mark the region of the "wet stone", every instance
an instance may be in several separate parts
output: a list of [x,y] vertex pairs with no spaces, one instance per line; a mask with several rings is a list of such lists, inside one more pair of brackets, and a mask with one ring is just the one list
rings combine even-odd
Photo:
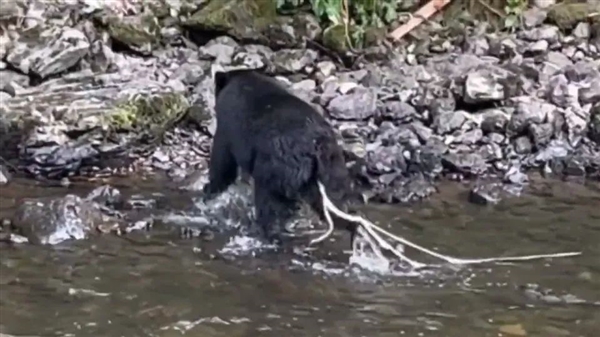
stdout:
[[470,190],[469,197],[469,201],[472,203],[482,205],[496,204],[501,201],[502,188],[502,184],[497,182],[493,183],[487,182],[480,182],[478,181],[475,187]]
[[153,198],[141,195],[132,195],[130,198],[124,201],[124,205],[125,209],[147,209],[154,208],[157,204],[157,200]]
[[123,200],[123,197],[121,193],[118,189],[113,187],[109,185],[105,185],[98,187],[91,191],[86,197],[86,199],[91,200],[100,204],[113,207],[116,207],[122,204]]
[[451,153],[444,155],[443,160],[444,166],[448,168],[452,172],[462,173],[465,174],[480,175],[487,171],[488,167],[486,162],[479,154],[475,153]]
[[529,177],[517,166],[511,166],[507,172],[505,174],[503,180],[508,183],[521,186],[525,185],[529,183]]
[[11,178],[10,172],[9,172],[8,168],[1,164],[0,165],[0,185],[3,185],[8,184]]
[[57,244],[66,240],[75,240],[84,239],[95,232],[97,226],[115,220],[103,214],[97,204],[74,195],[70,194],[60,198],[49,198],[27,199],[23,201],[16,211],[13,220],[13,225],[16,229],[18,233],[28,238],[29,242],[36,244],[47,244],[52,245]]

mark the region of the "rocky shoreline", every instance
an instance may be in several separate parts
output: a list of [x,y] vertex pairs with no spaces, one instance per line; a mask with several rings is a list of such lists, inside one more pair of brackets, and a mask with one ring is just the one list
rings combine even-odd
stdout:
[[27,7],[17,0],[4,8],[0,46],[0,184],[9,177],[9,167],[34,176],[58,179],[84,174],[111,174],[136,171],[162,171],[176,180],[206,167],[214,128],[211,65],[264,68],[322,111],[340,133],[350,166],[364,190],[364,199],[388,204],[423,199],[436,192],[436,180],[474,180],[472,201],[482,203],[497,202],[505,193],[516,194],[528,183],[527,172],[538,171],[560,177],[570,176],[600,179],[600,22],[579,22],[566,31],[547,22],[547,11],[535,7],[524,14],[525,29],[513,34],[484,33],[483,24],[453,37],[429,30],[425,39],[391,47],[372,47],[348,70],[329,53],[306,46],[321,34],[317,21],[308,14],[278,18],[266,28],[250,21],[242,29],[233,25],[224,31],[231,36],[200,33],[207,24],[198,13],[212,9],[201,1],[184,1],[170,7],[163,2],[130,3],[132,14],[124,16],[109,8],[91,8],[92,1],[62,1],[53,4],[31,1]]

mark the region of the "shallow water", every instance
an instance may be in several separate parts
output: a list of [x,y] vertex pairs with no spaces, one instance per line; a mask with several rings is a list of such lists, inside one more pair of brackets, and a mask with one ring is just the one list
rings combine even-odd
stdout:
[[[467,204],[463,188],[456,185],[441,186],[441,193],[429,201],[409,206],[368,206],[364,211],[370,219],[391,227],[394,232],[429,248],[435,248],[442,253],[462,257],[480,257],[575,251],[584,252],[580,257],[520,262],[513,264],[490,264],[416,277],[377,278],[360,273],[334,273],[349,256],[341,254],[323,254],[318,261],[288,253],[224,258],[217,254],[227,238],[207,242],[200,239],[184,239],[164,226],[123,236],[105,235],[51,247],[24,245],[0,245],[0,334],[19,336],[228,336],[478,336],[595,336],[600,326],[600,189],[598,185],[547,181],[535,184],[526,195],[490,208]],[[7,187],[0,187],[0,217],[9,216],[19,198],[70,193],[85,194],[93,187],[77,184],[69,188],[40,187],[28,181],[15,181]],[[165,193],[169,202],[153,208],[152,212],[173,208],[188,209],[187,197],[164,189],[160,183],[136,181],[117,186],[126,194]],[[337,244],[325,243],[321,251],[340,252],[348,238],[342,233],[336,233]],[[409,250],[411,257],[424,258]]]

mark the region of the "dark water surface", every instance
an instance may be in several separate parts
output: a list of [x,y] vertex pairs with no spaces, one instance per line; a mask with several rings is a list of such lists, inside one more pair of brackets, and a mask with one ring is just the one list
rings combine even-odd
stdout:
[[[294,268],[296,258],[288,255],[212,259],[211,252],[223,246],[222,242],[181,238],[172,231],[158,229],[121,236],[105,235],[82,241],[65,243],[52,247],[25,245],[0,245],[0,336],[108,336],[197,336],[201,337],[274,336],[382,336],[541,336],[597,336],[600,326],[600,192],[598,185],[546,181],[530,188],[527,196],[510,200],[491,208],[467,204],[465,194],[455,185],[442,186],[440,194],[430,201],[410,206],[369,206],[365,211],[369,218],[391,226],[395,232],[426,247],[459,257],[480,257],[575,251],[584,252],[580,257],[467,267],[459,272],[387,279],[361,278],[355,273],[340,275],[317,272],[312,268]],[[17,181],[0,188],[0,217],[10,215],[19,198],[70,193],[85,194],[91,187],[43,188],[26,181]],[[158,183],[137,183],[133,186],[119,186],[122,192],[139,194],[170,193]],[[173,195],[170,208],[179,203],[182,195]],[[327,243],[323,249],[339,250]],[[346,242],[345,234],[338,234],[340,241]]]

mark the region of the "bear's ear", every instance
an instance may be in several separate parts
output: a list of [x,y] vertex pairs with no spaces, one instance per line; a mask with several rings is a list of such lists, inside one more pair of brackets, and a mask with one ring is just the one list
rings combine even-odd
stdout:
[[229,80],[230,76],[228,71],[226,71],[224,67],[219,64],[213,64],[211,67],[211,73],[215,87],[214,89],[215,96],[225,87]]
[[214,74],[215,94],[216,95],[226,86],[229,79],[229,75],[228,72],[216,71]]

